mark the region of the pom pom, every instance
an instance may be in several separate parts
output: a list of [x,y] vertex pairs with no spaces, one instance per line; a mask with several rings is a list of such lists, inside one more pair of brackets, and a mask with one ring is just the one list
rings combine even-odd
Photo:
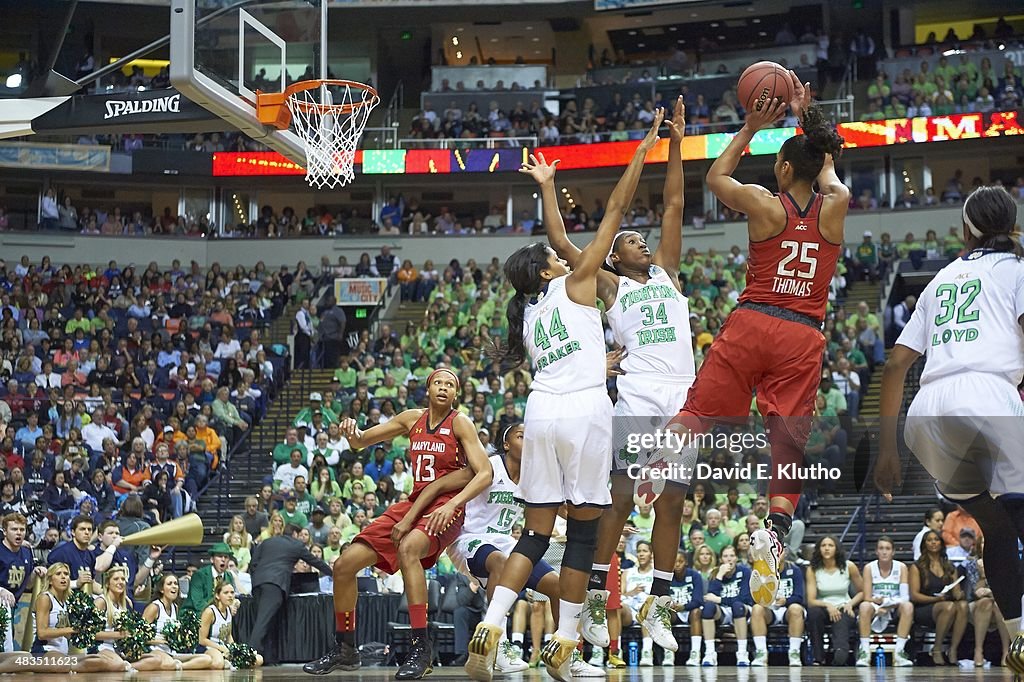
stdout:
[[197,613],[189,611],[181,612],[179,619],[175,621],[169,621],[165,626],[162,632],[171,650],[177,653],[188,654],[194,653],[194,649],[198,644],[198,635],[200,620]]
[[228,659],[231,664],[237,668],[242,669],[255,667],[256,659],[256,652],[250,645],[243,643],[232,643],[227,645],[228,651]]
[[10,611],[5,607],[0,605],[0,652],[4,652],[5,648],[6,633],[10,625]]
[[156,631],[155,624],[146,622],[140,614],[132,609],[127,609],[120,614],[113,625],[115,631],[127,632],[128,636],[114,642],[114,648],[121,657],[130,662],[136,662],[151,650],[151,640],[155,637]]
[[97,610],[92,596],[80,590],[76,589],[70,592],[67,602],[67,612],[70,626],[77,632],[69,637],[69,645],[81,649],[88,649],[95,645],[95,634],[103,630],[105,626],[105,618],[103,613]]

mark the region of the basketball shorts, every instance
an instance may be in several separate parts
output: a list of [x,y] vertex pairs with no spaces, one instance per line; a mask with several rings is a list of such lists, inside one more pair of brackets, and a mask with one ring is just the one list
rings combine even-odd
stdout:
[[[383,514],[372,522],[354,538],[352,542],[361,542],[367,545],[377,553],[378,558],[375,567],[389,574],[393,574],[400,570],[397,552],[397,548],[391,538],[391,533],[394,526],[403,519],[413,503],[409,501],[395,503],[387,508]],[[430,550],[420,561],[424,569],[434,566],[441,553],[459,537],[464,520],[464,509],[460,508],[450,524],[439,535],[429,536],[431,541]],[[412,529],[426,532],[426,522],[425,517],[448,502],[459,491],[453,491],[439,496],[428,507]]]
[[[721,615],[720,625],[725,626],[732,625],[734,621],[734,618],[731,605],[727,606],[722,604],[718,604]],[[749,616],[751,609],[750,605],[746,605],[746,616]]]
[[617,378],[618,397],[614,410],[612,473],[625,474],[631,465],[644,465],[661,454],[655,449],[643,447],[639,438],[645,434],[653,436],[656,432],[665,428],[670,419],[676,415],[685,403],[688,391],[692,383],[692,378],[673,380],[649,375],[627,374]]
[[937,483],[937,487],[942,494],[955,497],[972,496],[986,492],[995,496],[1024,490],[1024,461],[1019,454],[1024,439],[1024,406],[1016,387],[1005,378],[983,373],[968,373],[940,378],[921,387],[909,408],[905,429],[906,442],[917,458]]
[[480,534],[474,534],[462,533],[446,550],[456,568],[470,572],[475,577],[481,580],[481,584],[486,585],[486,575],[478,575],[478,571],[473,571],[474,557],[481,548],[489,546],[508,557],[517,542],[509,535],[492,533]]
[[793,418],[787,426],[794,440],[802,446],[808,438],[816,395],[819,387],[825,338],[821,332],[807,325],[741,307],[730,314],[707,353],[693,386],[689,390],[683,411],[701,418],[745,423],[751,411],[751,397],[755,389],[758,410],[762,416]]
[[528,505],[557,507],[566,502],[576,506],[605,508],[610,506],[609,477],[612,442],[612,405],[603,386],[557,395],[534,390],[528,398],[525,416],[525,429],[520,480],[516,497]]
[[679,622],[685,625],[689,625],[690,615],[691,611],[686,610],[676,612]]
[[[785,623],[788,606],[772,606],[769,610],[772,616],[768,623],[768,625],[779,623]],[[801,606],[804,611],[804,616],[806,621],[806,607]]]

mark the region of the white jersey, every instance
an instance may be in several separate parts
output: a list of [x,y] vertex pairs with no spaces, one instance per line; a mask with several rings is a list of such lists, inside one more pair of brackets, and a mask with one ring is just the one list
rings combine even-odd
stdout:
[[1024,262],[1011,254],[978,249],[943,268],[928,285],[917,302],[917,307],[896,343],[928,356],[920,382],[922,386],[941,378],[966,373],[989,373],[1004,378],[1017,387],[1024,375],[1024,335],[1017,321],[1024,313]]
[[565,289],[567,275],[549,281],[546,293],[541,296],[538,302],[527,307],[524,317],[524,342],[534,370],[534,380],[531,386],[531,391],[558,395],[592,388],[605,386],[606,376],[605,344],[600,312],[597,308],[578,304],[569,298]]
[[225,645],[231,636],[232,628],[232,615],[229,608],[225,617],[216,606],[211,604],[208,608],[212,609],[214,616],[214,620],[211,626],[208,637],[215,643],[219,645]]
[[465,519],[462,531],[464,535],[502,534],[509,535],[513,527],[523,515],[524,505],[515,499],[517,484],[512,481],[504,464],[504,460],[501,456],[495,455],[489,458],[493,472],[492,483],[488,490],[469,501],[465,506]]
[[678,292],[672,280],[662,267],[651,265],[648,282],[643,284],[621,275],[614,304],[607,309],[606,316],[615,341],[628,352],[620,367],[628,374],[641,374],[668,378],[689,379],[691,383],[696,374],[689,323],[688,300]]
[[172,653],[166,641],[163,631],[166,625],[177,620],[178,610],[177,605],[173,605],[169,613],[161,599],[154,602],[158,608],[158,616],[155,622],[156,630],[156,639],[159,643],[153,646],[167,653]]
[[881,597],[886,600],[891,599],[898,600],[900,597],[900,588],[904,566],[901,562],[893,561],[891,570],[888,576],[883,577],[880,571],[878,561],[874,560],[865,567],[867,572],[871,575],[872,593],[871,597]]
[[[50,600],[50,611],[47,626],[51,629],[71,627],[65,603],[60,602],[51,592],[45,592]],[[68,640],[67,637],[61,637],[48,640],[41,640],[38,635],[38,623],[36,623],[37,629],[36,640],[42,647],[43,651],[67,654],[69,650]]]
[[[131,608],[130,604],[126,601],[126,607],[120,608],[112,604],[106,604],[110,610],[110,615],[104,614],[106,626],[102,632],[115,632],[114,625],[118,620],[120,616],[127,608]],[[99,651],[109,651],[116,652],[113,641],[100,641],[98,648]],[[107,598],[103,596],[105,603]],[[96,599],[101,598],[98,595]]]
[[[623,570],[624,589],[623,598],[630,601],[642,603],[650,593],[653,585],[654,573],[653,566],[645,572],[641,572],[638,566]],[[624,595],[637,587],[641,587],[643,591],[639,594],[628,597]]]

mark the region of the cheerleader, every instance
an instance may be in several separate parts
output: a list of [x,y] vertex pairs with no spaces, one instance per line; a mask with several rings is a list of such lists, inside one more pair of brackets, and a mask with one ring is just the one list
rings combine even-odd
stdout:
[[104,613],[106,625],[104,630],[96,634],[96,639],[99,643],[99,655],[107,662],[109,671],[151,671],[180,668],[180,661],[177,666],[173,660],[168,668],[163,668],[164,659],[151,653],[145,654],[140,660],[133,663],[126,660],[115,649],[114,643],[129,636],[130,632],[113,629],[121,614],[133,608],[131,600],[127,597],[126,590],[128,575],[127,570],[120,566],[113,566],[104,573],[104,592],[102,596],[97,596],[94,601],[96,610]]
[[[202,611],[199,635],[200,652],[208,655],[212,661],[212,669],[232,669],[227,659],[228,645],[233,643],[232,630],[232,606],[235,600],[235,589],[229,582],[218,580],[214,588],[214,596],[212,602]],[[256,652],[255,667],[262,667],[263,657]]]
[[[172,651],[163,633],[166,623],[177,621],[178,613],[179,583],[177,577],[171,574],[163,574],[157,582],[155,589],[157,598],[147,606],[142,615],[147,622],[156,624],[156,635],[153,641],[153,654],[162,660],[161,669],[208,670],[213,666],[213,659],[208,654],[177,653]],[[171,664],[168,668],[168,658]]]

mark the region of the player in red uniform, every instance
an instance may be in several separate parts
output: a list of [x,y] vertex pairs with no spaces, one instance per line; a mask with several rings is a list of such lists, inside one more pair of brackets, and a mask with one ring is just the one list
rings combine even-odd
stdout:
[[748,216],[749,254],[747,264],[747,283],[736,310],[729,316],[707,354],[681,412],[670,428],[680,434],[703,429],[713,420],[747,420],[753,390],[766,424],[773,462],[773,475],[769,487],[770,512],[765,525],[750,537],[751,593],[757,603],[767,606],[773,603],[787,534],[801,491],[801,482],[780,467],[801,465],[810,428],[826,342],[821,330],[827,306],[829,286],[840,255],[850,191],[835,174],[834,162],[844,141],[819,109],[810,104],[810,84],[803,85],[792,72],[794,99],[789,103],[804,132],[785,141],[777,155],[774,170],[779,190],[778,195],[759,185],[744,185],[732,177],[742,153],[758,130],[772,125],[784,114],[787,103],[778,100],[758,111],[748,111],[744,126],[707,172],[709,189],[727,206]]
[[427,379],[429,409],[408,409],[386,423],[361,432],[351,419],[342,420],[342,429],[353,448],[361,448],[405,434],[410,436],[409,454],[415,487],[408,501],[394,504],[359,534],[333,565],[336,647],[321,658],[302,667],[306,673],[324,675],[336,669],[354,670],[360,667],[360,657],[355,645],[356,574],[371,565],[391,574],[402,571],[413,637],[409,655],[396,674],[396,679],[419,679],[431,671],[432,652],[427,633],[427,585],[423,569],[433,566],[442,552],[459,536],[463,521],[463,505],[491,485],[492,468],[471,419],[452,408],[459,389],[459,380],[450,369],[437,369]]

